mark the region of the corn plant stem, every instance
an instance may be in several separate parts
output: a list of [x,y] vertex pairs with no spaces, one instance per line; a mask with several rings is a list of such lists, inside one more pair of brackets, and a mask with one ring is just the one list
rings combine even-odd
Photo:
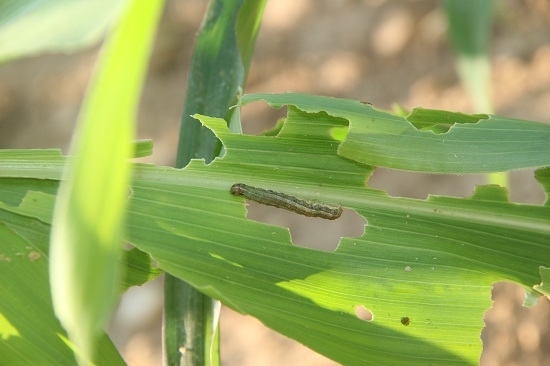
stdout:
[[[165,350],[177,350],[177,352],[166,352],[166,364],[171,366],[182,365],[205,365],[216,364],[220,362],[213,362],[212,358],[217,359],[219,334],[217,330],[211,331],[213,327],[218,328],[212,322],[217,318],[214,314],[216,306],[216,301],[195,290],[192,286],[170,275],[166,275],[164,288],[165,292],[164,337]],[[175,354],[181,357],[169,356]]]
[[[221,145],[213,133],[190,116],[196,113],[217,117],[223,117],[228,121],[236,120],[235,109],[228,109],[236,100],[244,85],[261,18],[266,0],[212,0],[209,5],[198,35],[191,64],[176,159],[176,167],[181,168],[188,164],[191,159],[202,158],[208,163],[221,153]],[[171,366],[182,365],[190,366],[219,365],[219,328],[217,323],[219,308],[219,303],[197,291],[190,285],[166,273],[165,284],[164,351],[166,364]]]

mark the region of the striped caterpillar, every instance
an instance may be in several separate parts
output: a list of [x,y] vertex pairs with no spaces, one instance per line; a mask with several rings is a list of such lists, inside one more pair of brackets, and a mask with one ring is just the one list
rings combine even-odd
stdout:
[[236,183],[230,188],[230,193],[237,196],[242,196],[248,199],[262,204],[285,209],[309,217],[317,217],[330,220],[334,220],[340,217],[342,213],[342,206],[337,207],[309,201],[275,191],[254,187],[241,183]]

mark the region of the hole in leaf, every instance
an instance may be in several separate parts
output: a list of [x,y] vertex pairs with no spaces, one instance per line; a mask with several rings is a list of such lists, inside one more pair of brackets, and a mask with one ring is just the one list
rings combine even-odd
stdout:
[[313,249],[328,251],[332,251],[337,248],[340,238],[345,237],[359,237],[363,235],[366,221],[363,217],[352,210],[348,209],[344,209],[341,217],[335,220],[329,220],[318,218],[307,217],[274,207],[262,205],[253,201],[247,200],[248,206],[248,218],[257,221],[273,225],[289,228],[291,235],[292,242],[297,245]]
[[515,171],[510,172],[509,180],[510,184],[510,200],[517,203],[536,204],[540,205],[544,204],[546,197],[543,187],[535,178],[535,169],[525,169],[527,170]]
[[368,321],[372,321],[374,316],[372,312],[363,306],[361,305],[359,305],[355,307],[355,313],[357,317],[361,320]]
[[[526,294],[525,289],[516,283],[500,282],[493,284],[492,297],[492,307],[486,311],[484,317],[485,327],[480,334],[483,342],[483,349],[480,364],[495,364],[495,359],[506,360],[513,360],[512,355],[518,359],[537,352],[546,347],[547,339],[548,320],[550,316],[550,302],[546,296],[538,297],[538,302],[530,307],[525,307]],[[543,362],[538,364],[547,364]]]
[[425,199],[429,195],[440,195],[460,197],[470,197],[476,185],[484,184],[485,178],[481,175],[438,175],[423,173],[408,172],[384,168],[377,168],[368,181],[368,186],[372,188],[385,190],[391,197],[406,197],[420,199]]
[[[281,127],[280,122],[287,117],[287,107],[283,107],[278,109],[271,108],[267,103],[252,103],[240,108],[243,133],[249,135],[265,135],[272,136],[277,134]],[[273,132],[266,132],[270,130]]]
[[[380,189],[386,191],[391,197],[404,197],[420,199],[425,199],[429,195],[439,195],[468,198],[472,196],[476,186],[487,184],[486,176],[481,174],[457,175],[449,175],[409,172],[385,168],[377,168],[369,179],[368,188]],[[543,204],[545,196],[542,186],[535,178],[533,169],[510,172],[509,196],[511,202],[533,204]]]

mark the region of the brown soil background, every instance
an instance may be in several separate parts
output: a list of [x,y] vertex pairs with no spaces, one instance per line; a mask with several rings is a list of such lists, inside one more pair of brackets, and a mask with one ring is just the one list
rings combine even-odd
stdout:
[[[418,106],[473,113],[472,104],[456,76],[453,51],[447,39],[445,19],[437,1],[341,0],[274,0],[268,2],[248,81],[246,92],[275,92],[296,91],[369,101],[377,107],[390,108],[395,102],[409,108]],[[81,100],[97,54],[97,48],[74,55],[48,55],[20,60],[0,67],[0,148],[35,148],[60,147],[67,150]],[[494,107],[498,115],[548,122],[550,113],[550,3],[546,0],[505,0],[497,2],[491,55]],[[155,141],[155,153],[148,161],[168,165],[174,164],[181,110],[193,41],[206,7],[206,1],[168,1],[155,47],[139,116],[139,138],[149,138]],[[546,298],[530,309],[522,307],[523,291],[516,285],[500,283],[493,287],[494,306],[485,315],[486,327],[483,331],[484,351],[479,362],[483,365],[550,365],[550,304]],[[224,308],[222,312],[222,359],[224,365],[335,365],[330,361],[287,338],[267,329],[255,319],[237,314]],[[113,339],[130,365],[161,365],[161,326],[162,288],[160,280],[129,291],[120,303],[110,328]],[[387,190],[391,195],[424,198],[429,194],[469,196],[475,184],[484,183],[481,176],[437,176],[394,172],[380,168],[369,182],[371,186]],[[350,215],[345,224],[328,228],[316,222],[298,220],[293,216],[251,205],[249,217],[290,228],[295,243],[327,249],[334,248],[340,235],[360,235],[363,223]],[[511,173],[510,197],[512,201],[540,204],[545,199],[530,170]],[[257,102],[242,112],[244,132],[255,134],[271,127],[284,112],[272,110]]]

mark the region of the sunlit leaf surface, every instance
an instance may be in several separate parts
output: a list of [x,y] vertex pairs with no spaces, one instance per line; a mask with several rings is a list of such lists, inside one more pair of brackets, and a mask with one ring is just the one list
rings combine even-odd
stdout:
[[[326,113],[306,113],[304,104],[289,108],[288,118],[276,136],[245,136],[229,133],[224,120],[197,116],[224,144],[226,155],[208,165],[195,159],[184,170],[141,164],[135,166],[127,229],[128,241],[152,256],[161,268],[181,278],[240,312],[253,315],[272,328],[343,364],[432,365],[477,364],[482,346],[480,338],[484,313],[491,305],[491,284],[500,281],[514,281],[528,289],[541,284],[540,266],[548,267],[550,260],[550,206],[510,204],[505,190],[495,186],[479,187],[470,198],[431,197],[426,200],[392,198],[381,191],[368,188],[368,179],[374,167],[362,163],[363,151],[359,149],[354,159],[337,155],[355,128],[361,129],[361,121],[349,124],[343,106],[337,119]],[[230,187],[237,182],[276,191],[313,201],[353,209],[368,221],[361,238],[343,238],[335,252],[324,252],[293,246],[287,229],[247,220],[244,198],[229,194]],[[31,156],[21,158],[22,171],[17,170],[17,159],[10,157],[10,176],[15,178],[33,169]],[[359,305],[373,313],[372,321],[360,320],[354,312]],[[537,177],[548,194],[548,169],[538,169]],[[522,152],[525,166],[537,166],[536,155],[531,162],[526,157],[532,146],[524,145]],[[47,174],[53,177],[60,173],[53,164]],[[323,101],[331,114],[336,109],[329,102]],[[332,137],[346,131],[342,140]],[[474,122],[463,126],[480,126]],[[436,137],[446,134],[430,132]],[[387,120],[374,120],[383,125]],[[0,173],[3,167],[0,154]]]

